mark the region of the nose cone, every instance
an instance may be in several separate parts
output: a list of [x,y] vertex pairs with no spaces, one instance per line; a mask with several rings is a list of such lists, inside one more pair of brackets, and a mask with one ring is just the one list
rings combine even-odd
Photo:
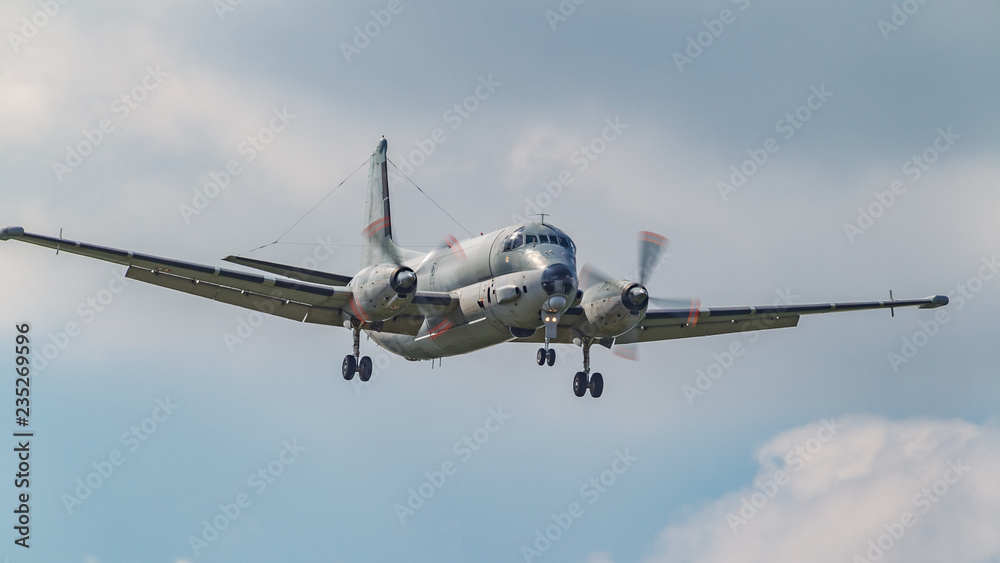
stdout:
[[648,292],[645,287],[639,284],[633,284],[625,288],[622,297],[622,302],[630,311],[638,311],[642,309],[647,305],[649,297]]
[[399,293],[408,293],[415,288],[417,280],[416,274],[410,269],[404,267],[397,270],[391,280],[390,287]]
[[578,285],[576,274],[570,267],[564,264],[552,264],[544,269],[541,276],[541,282],[543,290],[547,295],[570,295],[575,293]]

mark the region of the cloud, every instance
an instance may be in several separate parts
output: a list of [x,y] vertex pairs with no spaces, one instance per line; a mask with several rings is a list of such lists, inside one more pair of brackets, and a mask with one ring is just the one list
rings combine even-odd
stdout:
[[783,562],[814,561],[985,561],[1000,555],[1000,540],[995,532],[1000,521],[1000,487],[995,479],[1000,469],[1000,433],[994,428],[957,420],[909,419],[895,422],[881,418],[857,416],[818,422],[783,432],[761,446],[756,453],[759,468],[752,484],[709,503],[668,527],[659,536],[654,553],[645,563],[759,561]]

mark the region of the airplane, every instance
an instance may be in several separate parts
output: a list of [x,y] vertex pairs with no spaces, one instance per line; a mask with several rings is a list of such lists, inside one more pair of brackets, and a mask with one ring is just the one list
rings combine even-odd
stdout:
[[594,343],[609,348],[637,343],[797,326],[801,315],[900,307],[937,308],[948,304],[948,297],[940,294],[920,299],[879,301],[732,307],[703,307],[698,303],[656,309],[645,285],[660,258],[667,239],[652,232],[640,232],[640,267],[638,280],[612,279],[584,268],[578,275],[575,243],[565,232],[545,220],[521,223],[462,241],[451,238],[449,244],[426,253],[400,247],[393,241],[387,161],[387,141],[383,136],[370,159],[369,176],[361,269],[354,277],[236,256],[223,259],[265,274],[208,266],[25,232],[20,226],[0,229],[0,240],[15,240],[127,266],[127,278],[301,322],[345,327],[353,333],[353,351],[342,360],[343,379],[368,381],[372,374],[372,358],[360,354],[360,335],[363,330],[377,345],[408,360],[432,360],[469,353],[506,342],[537,343],[536,364],[553,366],[557,358],[552,343],[572,343],[582,348],[584,368],[573,375],[572,386],[575,396],[601,397],[604,387],[603,374],[591,371],[590,352]]

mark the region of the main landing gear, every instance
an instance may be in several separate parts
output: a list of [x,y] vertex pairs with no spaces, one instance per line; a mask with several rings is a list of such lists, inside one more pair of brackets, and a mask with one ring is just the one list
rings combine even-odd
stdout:
[[583,352],[584,370],[576,373],[573,379],[573,386],[574,394],[578,397],[583,397],[589,389],[592,398],[598,398],[602,395],[604,384],[602,373],[596,373],[590,374],[590,348],[593,342],[593,339],[585,339],[582,344]]
[[[577,397],[584,397],[589,389],[592,398],[598,398],[603,394],[604,381],[601,373],[590,373],[590,349],[594,339],[584,339],[581,344],[583,349],[584,370],[576,373],[573,379],[573,391]],[[536,357],[536,363],[540,366],[546,365],[553,366],[556,358],[555,350],[549,347],[546,341],[546,346],[537,350]]]
[[370,380],[373,370],[371,358],[368,356],[360,357],[360,336],[361,326],[359,322],[358,324],[352,324],[353,340],[353,355],[349,355],[345,356],[342,366],[342,374],[345,380],[352,380],[356,372],[362,382],[366,382]]

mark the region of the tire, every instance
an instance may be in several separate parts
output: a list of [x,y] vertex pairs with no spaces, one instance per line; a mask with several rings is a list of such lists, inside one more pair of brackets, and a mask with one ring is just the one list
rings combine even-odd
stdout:
[[540,366],[544,365],[546,361],[546,352],[544,348],[539,348],[536,354],[536,363]]
[[359,366],[359,377],[362,382],[367,382],[370,380],[373,370],[371,357],[365,356],[361,358]]
[[577,372],[574,377],[573,382],[573,386],[574,394],[578,397],[583,397],[586,393],[588,386],[587,375],[583,372]]
[[604,386],[603,377],[601,373],[595,373],[591,376],[590,385],[590,390],[592,398],[598,398],[602,395]]
[[546,358],[546,362],[548,366],[553,366],[556,360],[556,354],[555,349],[551,348],[547,351]]
[[352,380],[356,372],[357,365],[355,357],[352,355],[347,355],[343,361],[342,370],[342,374],[345,380]]

